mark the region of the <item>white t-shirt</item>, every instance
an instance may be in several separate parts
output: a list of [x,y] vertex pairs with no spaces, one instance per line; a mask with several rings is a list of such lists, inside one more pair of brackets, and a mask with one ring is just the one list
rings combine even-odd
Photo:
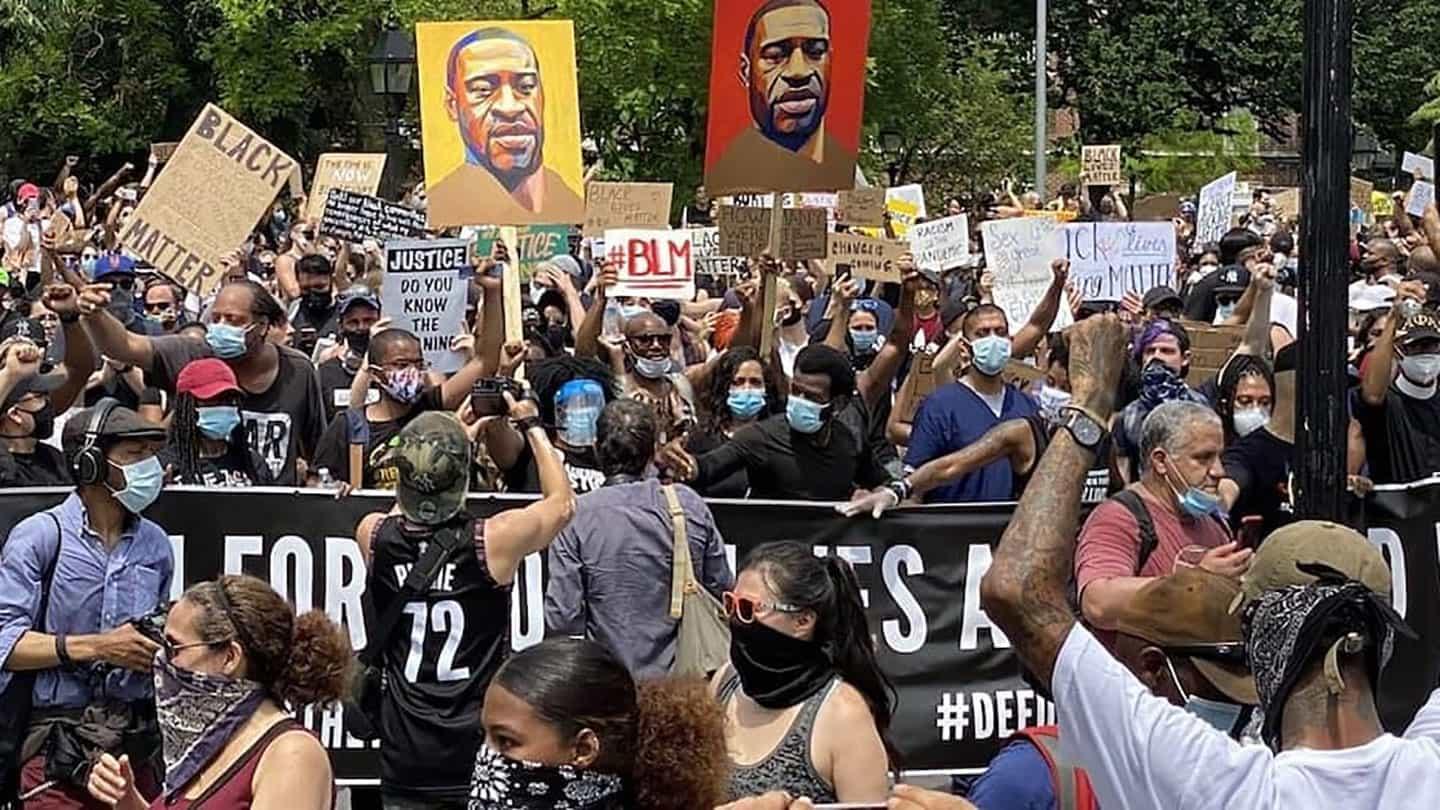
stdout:
[[1244,808],[1248,810],[1410,810],[1431,805],[1440,794],[1440,689],[1433,693],[1401,739],[1387,733],[1363,746],[1334,751],[1296,750],[1275,754],[1262,745],[1242,745],[1162,698],[1155,697],[1082,626],[1074,625],[1058,656],[1053,679],[1056,713],[1062,743],[1074,761],[1086,770],[1104,810],[1187,810]]
[[961,379],[961,382],[981,399],[985,403],[998,419],[1003,410],[1005,395],[1005,387],[1002,387],[996,394],[989,394],[982,392],[977,389],[966,380]]

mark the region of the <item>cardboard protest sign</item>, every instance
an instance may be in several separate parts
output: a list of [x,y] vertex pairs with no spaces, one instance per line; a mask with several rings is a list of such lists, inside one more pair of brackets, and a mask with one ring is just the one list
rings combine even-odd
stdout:
[[780,235],[777,258],[793,261],[825,258],[827,247],[826,239],[827,229],[826,210],[817,208],[786,208],[781,210]]
[[[994,284],[993,301],[1003,309],[1012,326],[1025,323],[1051,286],[1053,275],[1049,264],[1060,255],[1056,250],[1057,234],[1062,226],[1051,220],[1043,218],[1013,218],[982,223],[982,230],[987,269],[993,276]],[[1070,309],[1062,304],[1052,330],[1060,330],[1072,322]]]
[[734,279],[744,272],[747,266],[743,257],[722,255],[720,251],[720,236],[718,227],[688,229],[692,247],[692,258],[695,263],[697,275],[708,275],[716,277]]
[[1078,216],[1077,211],[1067,210],[1037,209],[1026,209],[1023,213],[1023,217],[1028,218],[1046,219],[1053,222],[1060,223],[1073,222]]
[[877,188],[859,188],[847,191],[840,191],[838,195],[837,221],[842,224],[859,227],[882,227],[885,208],[885,189]]
[[1245,326],[1219,326],[1183,319],[1181,323],[1189,336],[1191,346],[1190,373],[1197,375],[1194,379],[1209,379],[1215,376],[1237,349],[1243,340],[1245,330]]
[[592,182],[587,185],[586,208],[582,233],[586,236],[601,236],[608,229],[668,229],[673,186],[669,183],[632,183]]
[[886,189],[886,208],[891,218],[891,226],[896,238],[905,238],[916,219],[928,216],[926,209],[923,188],[918,184],[910,184]]
[[1374,183],[1357,178],[1350,177],[1350,204],[1352,208],[1367,212],[1370,212],[1371,197],[1374,187]]
[[1273,195],[1273,204],[1277,213],[1284,218],[1293,219],[1299,216],[1302,203],[1301,190],[1297,188],[1290,188]]
[[788,195],[790,199],[789,207],[818,209],[825,211],[826,226],[828,230],[833,230],[837,222],[837,212],[839,201],[839,193],[829,192],[805,192]]
[[749,257],[759,256],[768,250],[772,216],[771,209],[724,205],[719,208],[717,219],[719,234],[719,251],[721,255]]
[[1183,196],[1179,194],[1153,194],[1139,199],[1131,208],[1134,221],[1145,221],[1168,220],[1179,215],[1179,206]]
[[1415,216],[1423,216],[1426,206],[1435,201],[1435,187],[1433,183],[1417,179],[1413,184],[1407,197],[1406,213]]
[[849,0],[843,3],[776,3],[765,0],[728,0],[715,3],[704,184],[710,194],[756,191],[833,191],[852,188],[860,143],[870,16],[870,0]]
[[320,233],[350,242],[360,242],[366,239],[373,239],[381,243],[394,239],[413,239],[424,235],[425,227],[425,213],[408,207],[394,204],[372,196],[337,188],[328,190],[319,225]]
[[179,145],[179,142],[157,142],[150,145],[150,154],[160,163],[165,163],[172,157],[176,149]]
[[312,220],[323,214],[329,192],[333,189],[340,189],[366,195],[375,195],[380,186],[386,161],[386,154],[354,153],[324,153],[318,160],[310,194],[307,199],[305,218]]
[[298,166],[294,160],[214,104],[206,104],[162,172],[136,208],[119,236],[121,245],[202,298],[218,284],[221,276],[221,258],[239,248]]
[[940,272],[969,262],[970,250],[968,219],[966,215],[962,214],[913,225],[909,231],[908,240],[918,268]]
[[1082,146],[1081,164],[1082,164],[1081,174],[1084,186],[1115,186],[1124,182],[1121,158],[1121,145],[1089,146]]
[[432,228],[478,224],[579,224],[585,217],[583,193],[573,23],[566,21],[421,22],[416,26],[421,124],[429,220]]
[[632,296],[687,301],[693,299],[695,292],[695,274],[691,238],[686,230],[663,231],[622,229],[607,231],[605,237],[607,257],[618,270],[618,283],[607,290],[607,295],[614,297]]
[[1230,226],[1232,211],[1232,201],[1237,181],[1237,172],[1232,172],[1204,186],[1201,190],[1197,210],[1194,244],[1196,252],[1205,244],[1218,242]]
[[1404,173],[1408,175],[1418,174],[1422,179],[1434,182],[1435,178],[1434,162],[1432,158],[1406,151],[1403,156],[1401,168]]
[[445,373],[457,371],[466,362],[463,353],[450,351],[451,340],[465,331],[464,315],[468,282],[462,275],[470,266],[470,244],[464,239],[429,240],[394,240],[385,245],[386,268],[381,296],[385,314],[395,327],[409,331],[420,340],[425,359],[432,369]]
[[828,256],[824,265],[832,276],[848,271],[854,277],[897,283],[901,281],[901,273],[896,263],[907,247],[902,243],[850,233],[832,233],[827,236]]
[[[1064,239],[1049,253],[1050,257],[1063,256],[1070,261],[1069,279],[1086,301],[1120,301],[1128,292],[1140,296],[1157,285],[1176,287],[1176,246],[1175,229],[1171,223],[1140,223],[1134,222],[1094,223],[1088,222],[1062,225],[1057,235]],[[997,296],[1002,284],[996,279]]]

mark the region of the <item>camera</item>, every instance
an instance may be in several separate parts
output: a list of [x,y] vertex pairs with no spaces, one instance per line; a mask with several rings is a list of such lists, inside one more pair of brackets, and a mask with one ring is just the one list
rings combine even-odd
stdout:
[[480,378],[474,385],[471,394],[471,407],[477,417],[495,416],[507,413],[508,409],[503,394],[508,391],[514,399],[518,401],[526,396],[525,388],[515,380],[503,377]]

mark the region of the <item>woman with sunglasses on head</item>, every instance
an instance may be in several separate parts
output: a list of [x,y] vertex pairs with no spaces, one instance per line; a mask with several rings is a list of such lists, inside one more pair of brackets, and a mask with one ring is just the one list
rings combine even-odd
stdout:
[[[331,703],[342,696],[352,655],[345,632],[321,612],[313,611],[297,617],[286,600],[258,578],[232,575],[192,586],[170,610],[165,622],[162,647],[155,660],[156,706],[164,743],[165,776],[162,793],[148,807],[181,810],[202,805],[208,810],[246,810],[253,807],[293,810],[327,810],[333,806],[334,788],[328,754],[317,738],[293,716],[304,705]],[[148,805],[136,789],[128,757],[105,754],[93,765],[88,786],[92,796],[118,810],[140,810]]]
[[893,710],[893,687],[879,669],[854,570],[840,558],[818,559],[804,543],[781,541],[760,545],[748,555],[732,590],[722,599],[732,632],[731,663],[716,673],[713,686],[725,713],[727,747],[733,768],[728,800],[779,790],[819,802],[884,802],[888,794],[892,749],[886,737]]

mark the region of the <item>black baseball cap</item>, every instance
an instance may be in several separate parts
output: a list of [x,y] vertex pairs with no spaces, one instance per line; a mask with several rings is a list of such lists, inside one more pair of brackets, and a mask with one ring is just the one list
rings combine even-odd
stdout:
[[346,292],[340,297],[338,312],[343,317],[351,307],[361,304],[369,306],[378,312],[382,312],[381,303],[378,297],[367,290]]
[[52,373],[50,374],[32,374],[16,383],[6,395],[0,406],[0,413],[7,411],[27,395],[34,394],[50,394],[64,383],[66,376],[62,373]]
[[1216,296],[1231,294],[1242,294],[1250,283],[1250,274],[1248,270],[1237,265],[1232,265],[1221,270],[1214,291]]
[[1171,287],[1162,285],[1153,288],[1145,294],[1142,303],[1144,309],[1151,310],[1171,302],[1183,306],[1183,298]]
[[26,317],[9,317],[0,322],[0,343],[16,338],[27,340],[41,348],[45,348],[48,344],[43,325],[37,320]]
[[1424,340],[1440,340],[1440,321],[1433,313],[1423,310],[1406,319],[1397,331],[1395,337],[1397,342],[1404,345]]

